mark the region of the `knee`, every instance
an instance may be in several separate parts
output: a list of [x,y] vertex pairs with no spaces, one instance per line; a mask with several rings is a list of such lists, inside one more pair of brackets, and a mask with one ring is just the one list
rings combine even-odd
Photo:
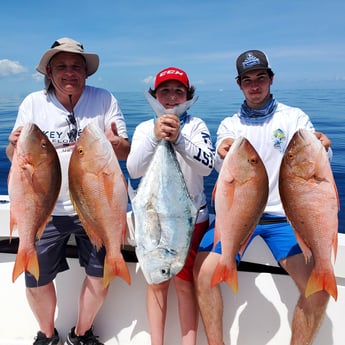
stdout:
[[102,296],[103,298],[106,296],[109,289],[109,286],[105,286],[103,278],[94,277],[90,276],[86,276],[84,283],[84,287],[88,290],[94,293],[98,296]]
[[215,268],[215,264],[213,259],[212,261],[212,254],[208,253],[199,253],[196,258],[196,259],[193,271],[194,283],[197,290],[206,290],[210,288],[211,288],[210,282]]
[[298,305],[303,309],[307,308],[313,310],[317,310],[321,311],[325,310],[328,304],[330,297],[330,296],[327,291],[322,290],[314,293],[306,298],[304,292],[301,296],[299,300]]

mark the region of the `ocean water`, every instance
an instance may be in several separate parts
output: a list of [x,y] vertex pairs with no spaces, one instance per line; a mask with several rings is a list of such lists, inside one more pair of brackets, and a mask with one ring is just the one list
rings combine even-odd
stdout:
[[[276,99],[289,105],[299,107],[309,115],[316,129],[325,133],[331,139],[334,156],[331,164],[338,190],[340,201],[339,224],[339,232],[345,233],[345,114],[345,90],[337,89],[302,89],[300,90],[273,90]],[[204,119],[209,127],[214,142],[216,138],[216,132],[220,122],[225,117],[231,115],[238,110],[243,100],[243,95],[238,89],[228,91],[197,92],[199,98],[189,112]],[[8,136],[13,127],[18,107],[24,96],[5,98],[0,98],[0,194],[7,194],[7,177],[10,165],[5,153],[5,149],[8,143]],[[119,92],[113,91],[119,102],[126,119],[128,132],[131,139],[137,124],[152,117],[152,111],[142,92]],[[218,174],[214,171],[211,175],[205,178],[205,189],[212,211],[211,194]],[[128,175],[124,162],[120,164],[127,179]],[[134,187],[137,181],[133,181]]]

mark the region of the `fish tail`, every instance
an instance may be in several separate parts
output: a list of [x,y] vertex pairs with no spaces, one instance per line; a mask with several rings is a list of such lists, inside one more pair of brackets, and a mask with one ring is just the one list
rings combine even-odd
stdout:
[[131,284],[131,280],[128,268],[126,263],[123,258],[119,259],[107,259],[106,257],[104,268],[103,281],[104,279],[104,285],[106,288],[110,284],[111,280],[117,276],[119,276],[120,277],[130,285]]
[[305,296],[308,297],[314,293],[318,292],[323,290],[327,292],[333,297],[336,302],[337,298],[337,285],[335,277],[333,271],[325,270],[320,271],[313,270],[307,284],[305,292]]
[[12,275],[12,282],[16,282],[14,281],[25,271],[29,271],[27,272],[31,273],[35,278],[37,282],[39,278],[39,266],[38,259],[36,251],[31,252],[27,251],[18,251],[15,262]]
[[212,277],[211,282],[211,287],[213,287],[222,282],[222,281],[226,282],[236,295],[238,291],[238,277],[237,270],[236,268],[230,269],[225,265],[218,263]]

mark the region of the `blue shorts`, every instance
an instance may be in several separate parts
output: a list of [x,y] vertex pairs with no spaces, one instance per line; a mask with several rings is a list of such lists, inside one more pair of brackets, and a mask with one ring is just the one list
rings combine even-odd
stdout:
[[[288,221],[280,221],[279,218],[275,218],[277,222],[272,221],[264,224],[258,224],[254,232],[243,253],[243,255],[253,239],[257,236],[261,236],[271,251],[278,264],[280,260],[298,254],[302,252],[298,244],[292,227]],[[220,240],[213,249],[214,237],[214,222],[205,234],[199,246],[198,252],[213,252],[221,254],[222,250]],[[240,255],[237,253],[236,261],[239,263],[241,259]]]
[[71,234],[74,234],[78,251],[80,265],[85,268],[86,274],[95,277],[103,277],[103,270],[105,254],[104,246],[98,251],[90,241],[82,226],[81,222],[77,216],[53,216],[51,220],[47,225],[40,239],[36,239],[36,248],[38,257],[40,274],[38,282],[29,272],[25,272],[25,281],[27,287],[36,287],[45,285],[53,281],[58,273],[69,269],[66,257],[66,246]]

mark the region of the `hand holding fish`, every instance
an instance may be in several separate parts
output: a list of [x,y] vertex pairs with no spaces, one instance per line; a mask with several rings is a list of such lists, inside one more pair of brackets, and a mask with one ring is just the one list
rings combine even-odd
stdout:
[[6,154],[9,160],[12,161],[13,154],[14,152],[14,148],[16,147],[19,136],[23,127],[19,127],[10,134],[8,140],[9,140],[9,144],[6,149]]
[[223,140],[219,146],[217,152],[219,156],[223,159],[224,159],[234,141],[235,140],[231,138],[227,138]]
[[314,132],[314,134],[316,137],[321,143],[325,148],[327,152],[328,150],[331,145],[331,141],[326,135],[321,132]]
[[178,117],[176,115],[172,114],[165,114],[163,115],[158,117],[155,124],[154,131],[156,138],[159,140],[163,139],[172,143],[176,141],[180,131],[180,121]]
[[9,142],[14,146],[16,146],[16,144],[18,140],[20,134],[23,127],[21,126],[19,127],[9,135]]

